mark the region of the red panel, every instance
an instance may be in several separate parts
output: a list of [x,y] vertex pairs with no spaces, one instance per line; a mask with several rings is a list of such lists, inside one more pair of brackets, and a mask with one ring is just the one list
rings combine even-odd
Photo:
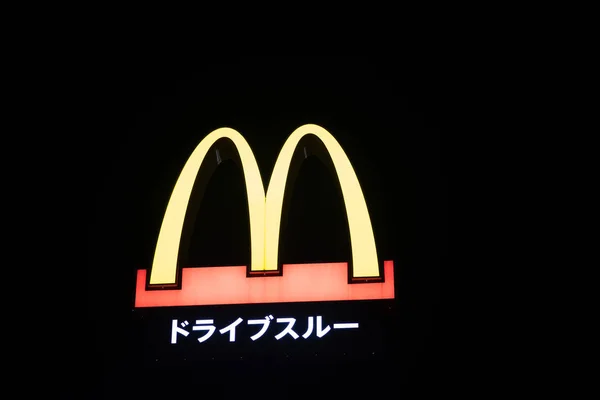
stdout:
[[279,276],[255,277],[247,278],[245,266],[186,268],[182,270],[182,288],[174,290],[145,290],[146,278],[146,270],[137,270],[135,307],[157,307],[203,305],[274,303],[359,300],[394,299],[393,261],[384,261],[384,282],[348,284],[348,276],[347,263],[293,264],[283,265],[283,274]]

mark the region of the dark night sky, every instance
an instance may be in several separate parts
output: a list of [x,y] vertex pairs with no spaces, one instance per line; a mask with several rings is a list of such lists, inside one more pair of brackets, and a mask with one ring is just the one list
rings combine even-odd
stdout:
[[[82,162],[86,178],[81,185],[88,208],[80,216],[87,226],[88,320],[96,338],[84,344],[92,373],[88,376],[90,398],[132,398],[158,392],[139,389],[163,376],[170,387],[161,389],[183,399],[208,387],[244,393],[244,387],[267,391],[261,395],[277,399],[274,389],[299,383],[317,384],[324,388],[342,385],[350,394],[360,370],[368,370],[377,380],[364,384],[382,392],[402,384],[436,391],[448,378],[444,332],[440,316],[440,279],[446,256],[446,179],[439,162],[441,153],[439,105],[434,96],[414,86],[401,68],[382,60],[274,57],[270,58],[243,58],[200,64],[180,70],[176,65],[149,66],[133,63],[109,64],[91,89],[99,95],[91,104],[95,127],[80,143],[91,151]],[[147,366],[132,336],[133,275],[137,268],[149,268],[165,206],[178,173],[192,150],[207,133],[226,125],[240,131],[255,152],[266,188],[275,159],[284,140],[297,127],[306,123],[317,123],[330,131],[346,151],[359,177],[373,223],[380,259],[393,259],[398,264],[394,321],[388,323],[399,337],[385,360],[366,360],[332,355],[324,361],[288,361],[266,354],[265,359],[250,366],[253,371],[260,365],[260,376],[278,373],[279,381],[263,381],[243,371],[250,363],[224,361],[217,365],[188,364]],[[345,261],[350,257],[343,204],[334,180],[319,160],[310,156],[304,163],[291,197],[286,228],[282,233],[284,262]],[[247,217],[241,171],[230,161],[219,166],[204,197],[195,226],[209,226],[211,231],[195,230],[189,257],[192,264],[246,265]],[[233,373],[240,383],[238,388],[222,382]]]

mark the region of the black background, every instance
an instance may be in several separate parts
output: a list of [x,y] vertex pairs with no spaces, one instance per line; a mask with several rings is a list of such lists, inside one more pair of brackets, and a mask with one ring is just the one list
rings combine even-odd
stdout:
[[[122,64],[106,65],[98,84],[89,86],[98,96],[93,104],[96,128],[81,144],[91,150],[82,166],[85,172],[85,202],[92,205],[80,217],[88,226],[88,307],[86,311],[94,337],[81,344],[86,364],[92,366],[80,398],[138,398],[165,395],[188,397],[210,390],[227,398],[255,395],[270,398],[287,398],[304,387],[311,396],[322,397],[372,391],[383,393],[410,386],[424,392],[441,390],[451,376],[447,353],[446,329],[440,319],[440,278],[446,255],[446,177],[440,166],[440,123],[436,100],[407,82],[404,70],[384,59],[305,57],[248,57],[201,63],[195,66]],[[307,122],[323,126],[340,142],[355,168],[369,207],[380,259],[395,260],[396,300],[365,305],[276,305],[291,315],[355,316],[357,321],[378,315],[371,339],[330,341],[327,348],[309,348],[317,355],[293,354],[292,346],[240,358],[235,354],[208,362],[191,361],[182,354],[158,361],[152,356],[165,350],[141,346],[139,315],[132,311],[135,269],[150,267],[163,213],[174,183],[189,154],[205,135],[222,125],[234,128],[246,138],[256,156],[266,186],[281,144],[294,129]],[[319,160],[310,156],[304,163],[290,200],[287,225],[282,229],[282,256],[285,263],[346,261],[350,259],[345,218],[338,184]],[[247,265],[248,255],[247,209],[241,171],[229,160],[218,168],[203,199],[194,230],[189,255],[190,265]],[[158,388],[151,385],[162,380]]]

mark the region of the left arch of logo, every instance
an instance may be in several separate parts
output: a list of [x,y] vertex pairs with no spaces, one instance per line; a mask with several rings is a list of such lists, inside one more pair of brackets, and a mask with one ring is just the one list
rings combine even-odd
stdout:
[[254,272],[278,270],[278,246],[284,195],[288,173],[294,152],[300,140],[310,133],[319,138],[329,153],[339,180],[347,215],[352,251],[352,277],[357,278],[379,277],[379,268],[373,231],[365,199],[356,174],[347,156],[338,142],[328,131],[318,125],[308,124],[299,127],[288,137],[279,154],[272,173],[266,195],[257,162],[251,148],[241,134],[235,130],[227,127],[216,129],[203,139],[189,157],[175,185],[167,206],[159,234],[150,275],[150,285],[172,285],[176,283],[178,253],[185,216],[195,180],[207,152],[216,141],[222,138],[229,138],[237,149],[241,161],[247,193],[249,213],[251,252],[250,270]]

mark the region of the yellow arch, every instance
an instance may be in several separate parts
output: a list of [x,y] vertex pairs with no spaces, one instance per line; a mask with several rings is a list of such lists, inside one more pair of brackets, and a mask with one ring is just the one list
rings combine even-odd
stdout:
[[219,128],[212,132],[200,142],[186,163],[175,185],[165,213],[159,234],[150,275],[150,285],[168,285],[176,283],[177,263],[182,231],[186,213],[193,186],[202,163],[210,147],[220,138],[229,138],[237,148],[242,163],[248,199],[251,248],[251,271],[265,270],[270,271],[278,269],[278,246],[284,194],[290,163],[298,142],[307,134],[313,134],[323,142],[331,157],[339,180],[346,209],[351,241],[353,277],[379,277],[379,268],[373,232],[365,200],[357,177],[347,156],[339,144],[328,131],[318,125],[308,124],[297,128],[286,141],[277,159],[266,196],[255,156],[245,139],[236,131],[230,128]]
[[278,265],[278,257],[279,237],[284,194],[288,172],[293,155],[299,141],[307,134],[312,134],[316,136],[323,142],[331,157],[339,180],[346,209],[348,223],[351,242],[353,277],[379,277],[379,268],[373,231],[365,199],[355,172],[347,156],[340,145],[328,131],[318,125],[308,124],[296,129],[285,142],[277,159],[268,187],[266,199],[265,246],[265,270],[276,270]]
[[265,193],[260,172],[254,154],[245,139],[236,130],[229,128],[219,128],[212,132],[200,142],[187,161],[177,181],[167,206],[158,238],[150,276],[150,285],[171,284],[176,284],[177,262],[183,225],[191,193],[200,167],[209,149],[218,139],[227,138],[233,142],[240,156],[247,192],[249,212],[251,251],[251,270],[264,270],[264,251]]

